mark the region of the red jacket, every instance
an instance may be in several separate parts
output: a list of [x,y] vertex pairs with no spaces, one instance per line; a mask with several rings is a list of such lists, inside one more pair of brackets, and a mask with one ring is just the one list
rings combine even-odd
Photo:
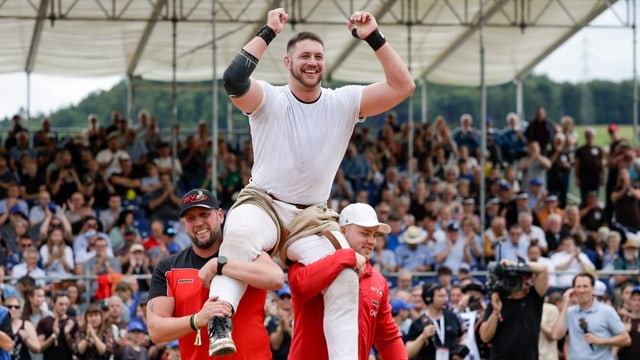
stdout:
[[[344,268],[353,268],[356,263],[354,249],[340,249],[334,253],[305,267],[297,262],[289,267],[288,278],[294,309],[294,324],[293,337],[289,354],[290,359],[328,359],[327,347],[323,330],[323,314],[324,308],[322,290],[326,288]],[[392,318],[389,300],[389,291],[386,279],[367,262],[366,270],[359,282],[360,286],[359,297],[359,336],[358,343],[360,360],[367,360],[372,346],[374,345],[383,359],[403,360],[407,358],[406,350],[397,326]]]

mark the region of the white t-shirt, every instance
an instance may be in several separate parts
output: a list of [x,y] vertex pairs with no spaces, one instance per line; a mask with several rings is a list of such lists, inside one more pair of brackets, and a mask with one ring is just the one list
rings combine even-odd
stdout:
[[101,164],[107,163],[108,164],[105,170],[105,178],[107,179],[114,173],[118,173],[122,171],[120,165],[120,159],[130,159],[129,155],[126,151],[118,149],[115,153],[111,151],[111,149],[107,148],[98,152],[96,156],[96,161]]
[[[584,271],[583,265],[587,267],[594,268],[594,266],[589,259],[584,253],[579,253],[578,258],[574,258],[569,265],[564,271],[571,272],[575,272],[572,274],[560,274],[556,276],[556,286],[562,288],[568,288],[572,286],[572,282],[575,275],[576,274]],[[567,263],[574,254],[561,251],[553,254],[550,259],[555,267]]]
[[543,229],[537,226],[533,225],[530,226],[531,230],[531,233],[529,234],[523,232],[521,236],[521,241],[527,241],[530,243],[535,239],[537,239],[540,246],[543,247],[547,248],[548,246],[545,234]]
[[252,183],[283,201],[290,203],[307,205],[326,202],[329,197],[333,180],[344,155],[355,125],[359,120],[360,103],[363,86],[346,86],[335,90],[323,88],[320,98],[312,103],[305,103],[295,98],[288,86],[276,86],[260,81],[264,91],[264,97],[260,106],[249,116],[251,133],[255,158],[252,170]]

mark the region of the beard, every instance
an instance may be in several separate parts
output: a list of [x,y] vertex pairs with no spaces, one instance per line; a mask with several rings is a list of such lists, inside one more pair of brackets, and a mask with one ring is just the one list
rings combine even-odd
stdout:
[[638,254],[636,253],[630,253],[624,252],[624,259],[627,261],[633,261],[637,258]]
[[199,249],[203,250],[207,250],[215,244],[217,240],[221,238],[221,232],[220,230],[216,231],[210,230],[211,235],[209,238],[204,241],[198,241],[198,240],[194,235],[190,236],[192,244]]
[[[310,88],[314,88],[320,84],[322,80],[322,76],[320,76],[315,80],[308,80],[304,78],[304,74],[301,70],[297,70],[294,68],[294,64],[292,63],[289,68],[291,76],[296,79],[299,83],[306,87]],[[318,74],[322,75],[321,73]]]

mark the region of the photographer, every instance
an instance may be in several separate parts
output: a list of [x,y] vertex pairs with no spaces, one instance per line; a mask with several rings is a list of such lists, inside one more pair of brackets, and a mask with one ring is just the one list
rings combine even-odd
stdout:
[[406,348],[409,358],[419,360],[434,359],[443,359],[462,360],[469,353],[469,349],[463,344],[463,330],[457,316],[446,308],[448,298],[446,290],[441,284],[423,284],[422,298],[427,305],[426,311],[412,323],[407,336]]
[[[565,291],[563,298],[563,303],[560,314],[553,327],[552,335],[553,339],[561,339],[569,331],[569,359],[614,359],[613,347],[625,347],[631,345],[631,339],[615,309],[604,303],[594,300],[593,295],[595,280],[594,275],[584,272],[576,275],[573,280],[573,287]],[[571,304],[571,299],[574,294],[578,304]]]
[[547,266],[534,262],[526,264],[522,258],[516,263],[504,259],[493,267],[489,266],[490,270],[488,287],[491,292],[491,300],[485,312],[483,322],[480,327],[480,337],[485,344],[491,342],[491,359],[538,359],[538,342],[544,297],[548,287],[548,275]]

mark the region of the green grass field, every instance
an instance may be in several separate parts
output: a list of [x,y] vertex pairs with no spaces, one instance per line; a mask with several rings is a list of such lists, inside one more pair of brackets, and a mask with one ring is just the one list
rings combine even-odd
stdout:
[[[607,125],[595,125],[591,126],[583,125],[574,127],[579,136],[579,140],[578,147],[585,143],[584,134],[584,130],[588,127],[592,127],[596,130],[595,143],[603,149],[603,150],[608,151],[608,147],[611,141],[610,137],[607,130]],[[623,138],[628,139],[633,146],[633,125],[619,125],[619,135]],[[569,189],[569,193],[573,195],[572,199],[579,199],[579,192],[575,185],[574,174],[572,171],[571,175]],[[599,194],[599,200],[603,205],[605,195],[603,189]]]
[[[596,130],[595,143],[607,151],[608,146],[611,141],[610,137],[607,130],[607,125],[596,125],[590,126],[584,125],[580,125],[575,127],[575,129],[579,136],[579,146],[585,143],[584,135],[584,131],[587,127],[591,127]],[[633,125],[619,125],[619,134],[622,138],[626,138],[633,144]]]

